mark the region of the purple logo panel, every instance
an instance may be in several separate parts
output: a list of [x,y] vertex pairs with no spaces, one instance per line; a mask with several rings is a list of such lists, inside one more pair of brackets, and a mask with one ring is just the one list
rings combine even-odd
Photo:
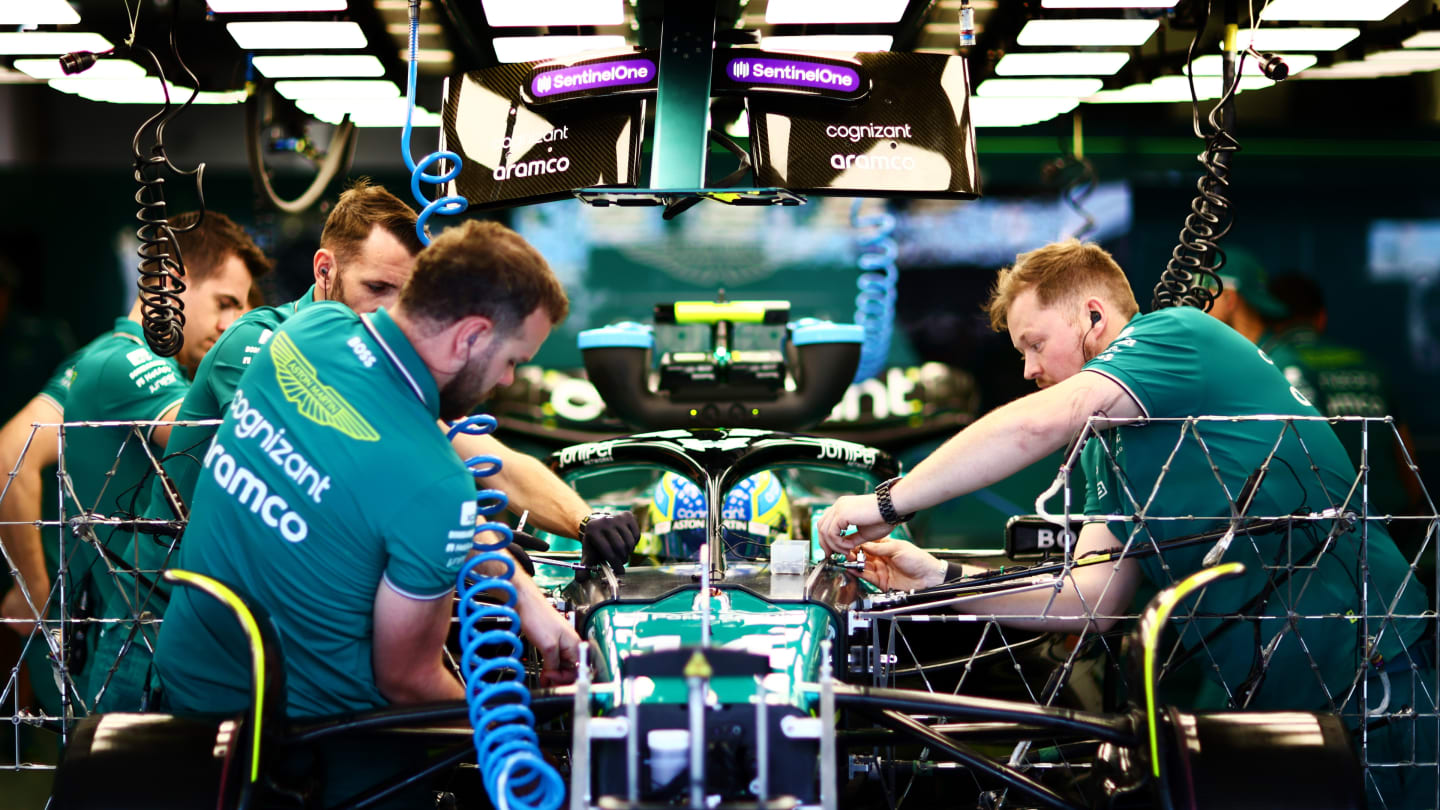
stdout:
[[766,84],[852,92],[860,87],[859,75],[855,70],[842,66],[785,59],[741,57],[730,60],[726,67],[728,77],[737,82]]
[[557,94],[613,87],[645,84],[654,80],[657,74],[656,64],[647,59],[628,59],[624,60],[584,65],[541,72],[532,77],[531,91],[534,97],[541,98]]

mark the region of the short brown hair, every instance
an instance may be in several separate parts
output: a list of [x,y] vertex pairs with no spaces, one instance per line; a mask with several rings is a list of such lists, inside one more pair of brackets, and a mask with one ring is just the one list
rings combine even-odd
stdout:
[[[211,210],[203,212],[203,220],[199,212],[186,212],[170,218],[169,222],[184,265],[187,278],[196,283],[206,281],[217,273],[227,257],[233,254],[244,263],[253,280],[271,271],[272,263],[245,231],[225,214]],[[198,220],[200,224],[192,228]]]
[[413,257],[424,247],[416,231],[417,214],[406,203],[381,186],[372,184],[367,178],[358,178],[342,194],[327,218],[321,236],[320,246],[334,253],[342,271],[345,263],[355,258],[374,228],[380,228],[397,239]]
[[986,306],[992,328],[998,332],[1007,330],[1007,313],[1016,298],[1026,290],[1034,289],[1040,305],[1045,307],[1093,294],[1106,299],[1118,308],[1118,313],[1127,320],[1138,312],[1138,305],[1127,277],[1109,253],[1095,244],[1068,239],[1017,256],[1015,264],[1000,271]]
[[471,220],[445,230],[418,255],[414,274],[401,290],[399,303],[407,312],[446,326],[466,316],[479,315],[490,319],[501,334],[508,334],[535,311],[544,309],[553,326],[568,315],[568,298],[560,282],[539,252],[517,233],[496,222]]

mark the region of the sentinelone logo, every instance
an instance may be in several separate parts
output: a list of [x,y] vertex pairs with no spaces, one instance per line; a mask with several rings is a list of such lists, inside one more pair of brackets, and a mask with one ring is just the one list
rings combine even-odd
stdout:
[[603,88],[644,84],[655,78],[657,71],[655,64],[647,59],[628,59],[628,60],[586,65],[541,72],[532,78],[531,92],[537,99],[561,93]]
[[743,57],[731,60],[727,65],[727,75],[734,81],[833,90],[852,91],[859,88],[860,82],[858,73],[852,69],[836,65],[825,65],[784,59]]

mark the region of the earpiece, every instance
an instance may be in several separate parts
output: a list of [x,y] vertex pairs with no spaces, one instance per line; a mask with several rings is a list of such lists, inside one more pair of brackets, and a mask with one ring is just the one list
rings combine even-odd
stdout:
[[1275,54],[1266,52],[1258,54],[1262,73],[1266,78],[1277,82],[1286,79],[1289,74],[1288,66],[1281,57]]
[[1090,320],[1092,327],[1096,325],[1101,321],[1101,315],[1098,311],[1092,310],[1090,312]]
[[467,344],[472,345],[478,340],[478,334],[473,334],[468,337]]
[[329,265],[323,265],[320,269],[320,275],[328,277],[330,270]]

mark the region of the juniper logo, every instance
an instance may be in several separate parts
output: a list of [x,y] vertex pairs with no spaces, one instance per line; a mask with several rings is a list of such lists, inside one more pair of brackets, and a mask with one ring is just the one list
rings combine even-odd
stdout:
[[627,59],[612,62],[583,65],[567,68],[547,70],[536,75],[532,80],[531,91],[537,98],[562,93],[613,87],[619,87],[646,84],[656,77],[657,69],[654,63],[647,59]]
[[854,91],[860,87],[859,74],[853,69],[838,65],[820,64],[787,59],[742,57],[730,60],[727,66],[727,74],[732,80],[775,85],[846,91]]

